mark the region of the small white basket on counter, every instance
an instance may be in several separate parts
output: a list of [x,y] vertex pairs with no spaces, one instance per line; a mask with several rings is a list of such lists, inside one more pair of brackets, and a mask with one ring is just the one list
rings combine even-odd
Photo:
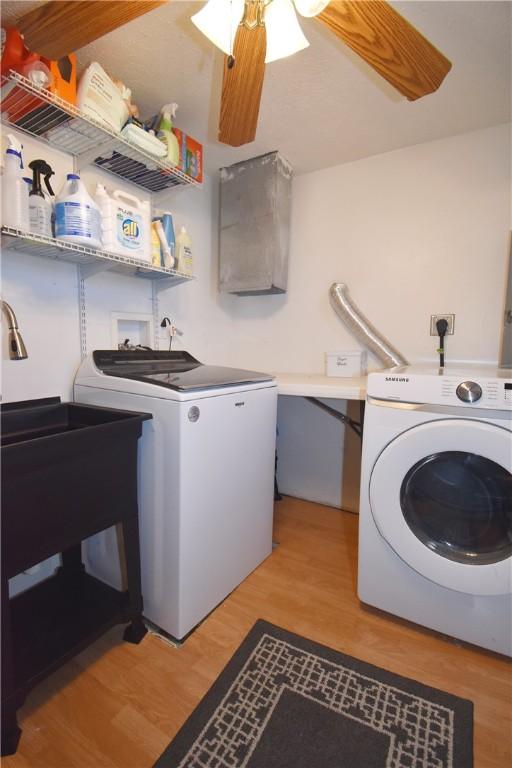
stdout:
[[358,350],[356,351],[338,351],[325,353],[325,363],[326,375],[329,377],[358,377],[366,375],[367,371],[367,355],[366,351]]

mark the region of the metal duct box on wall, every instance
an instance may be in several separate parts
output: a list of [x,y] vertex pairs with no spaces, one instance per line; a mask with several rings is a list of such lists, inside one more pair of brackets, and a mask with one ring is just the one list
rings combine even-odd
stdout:
[[287,288],[291,199],[292,167],[277,151],[220,169],[220,262],[219,291],[247,295],[285,293]]

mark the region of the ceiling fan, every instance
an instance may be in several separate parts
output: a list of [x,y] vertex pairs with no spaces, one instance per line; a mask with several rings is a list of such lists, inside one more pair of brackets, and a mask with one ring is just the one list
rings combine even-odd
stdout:
[[[329,29],[409,100],[415,100],[438,89],[451,67],[450,61],[384,0],[260,0],[208,0],[207,4],[191,18],[196,26],[225,53],[219,132],[219,140],[233,147],[254,141],[266,63],[299,51],[309,45],[300,28],[296,14],[314,17]],[[51,59],[57,59],[84,46],[131,20],[165,4],[166,0],[51,0],[38,6],[18,20],[17,26],[23,34],[28,48]]]
[[309,45],[300,28],[295,11],[305,17],[314,17],[328,28],[404,96],[413,101],[438,89],[451,67],[450,61],[441,53],[402,16],[383,0],[277,0],[210,0],[192,19],[198,28],[226,54],[225,59],[220,113],[219,140],[232,146],[239,146],[254,140],[255,136],[266,63],[299,51]]

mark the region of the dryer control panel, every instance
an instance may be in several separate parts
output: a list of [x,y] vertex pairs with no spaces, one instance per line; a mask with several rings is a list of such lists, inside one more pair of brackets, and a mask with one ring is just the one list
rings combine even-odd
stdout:
[[468,408],[481,408],[499,410],[512,410],[512,371],[493,368],[474,369],[451,366],[441,369],[425,369],[410,367],[372,373],[368,377],[368,396],[378,399],[436,405],[455,405]]

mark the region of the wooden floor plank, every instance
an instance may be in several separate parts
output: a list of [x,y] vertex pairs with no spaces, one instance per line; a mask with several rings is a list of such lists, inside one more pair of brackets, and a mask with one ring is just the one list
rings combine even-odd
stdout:
[[512,666],[509,660],[450,639],[379,612],[362,607],[356,595],[357,549],[357,516],[295,499],[286,498],[276,506],[275,539],[280,543],[269,559],[220,605],[180,648],[174,648],[150,634],[138,647],[121,642],[122,629],[113,630],[35,689],[20,712],[23,734],[17,755],[2,759],[3,768],[149,768],[224,667],[257,618],[264,619],[370,663],[471,700],[475,702],[475,768],[509,768],[512,763]]

